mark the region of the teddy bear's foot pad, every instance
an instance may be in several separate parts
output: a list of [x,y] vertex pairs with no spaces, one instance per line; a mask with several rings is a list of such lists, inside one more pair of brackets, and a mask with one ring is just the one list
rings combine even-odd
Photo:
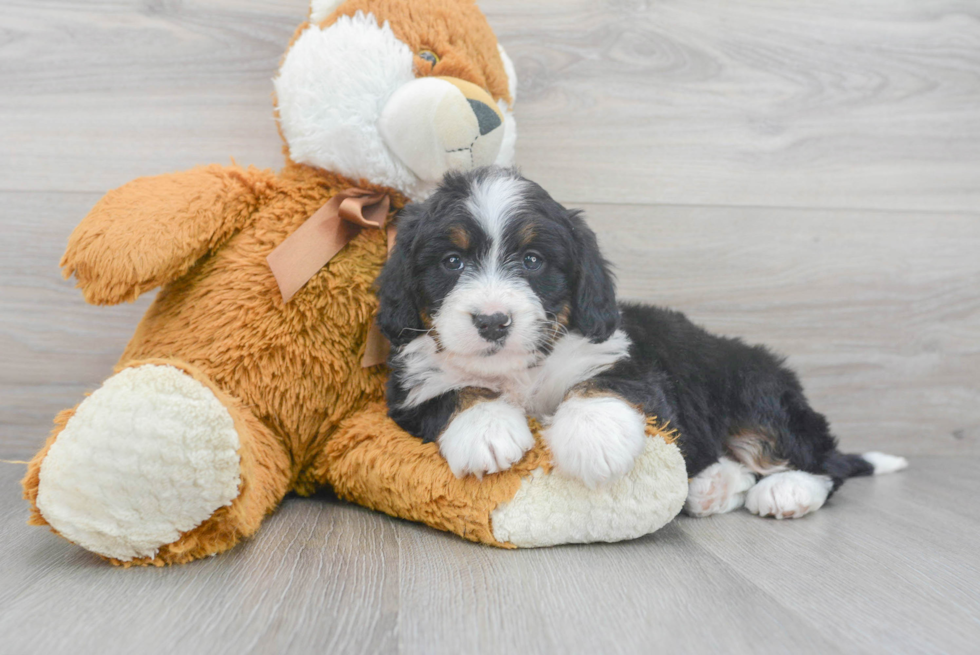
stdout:
[[688,489],[685,464],[678,448],[658,437],[647,437],[644,449],[627,475],[614,482],[591,489],[579,480],[556,474],[547,475],[540,468],[523,480],[520,488],[513,499],[495,509],[491,515],[494,539],[521,547],[540,547],[567,543],[612,542],[636,538],[653,532],[664,526],[676,516],[684,504]]
[[78,406],[41,464],[36,504],[45,520],[64,537],[98,554],[125,561],[155,555],[158,549],[207,520],[219,507],[230,505],[239,493],[240,477],[239,438],[230,413],[210,389],[173,365],[144,365],[120,371]]

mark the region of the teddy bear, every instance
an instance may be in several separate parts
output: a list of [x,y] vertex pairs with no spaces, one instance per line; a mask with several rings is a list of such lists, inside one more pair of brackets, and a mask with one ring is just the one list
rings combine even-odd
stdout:
[[515,69],[473,0],[312,0],[307,21],[297,29],[275,78],[275,114],[287,161],[281,172],[216,165],[135,180],[105,195],[71,234],[61,265],[91,304],[109,305],[129,301],[150,290],[160,289],[108,379],[73,408],[59,413],[51,436],[30,463],[23,485],[33,522],[120,566],[181,563],[223,552],[253,533],[289,492],[307,495],[327,486],[341,498],[487,544],[512,547],[634,538],[660,528],[679,512],[688,491],[685,467],[669,428],[650,416],[647,447],[629,476],[597,490],[552,472],[542,440],[512,469],[479,479],[454,477],[433,443],[424,443],[403,432],[386,416],[384,346],[372,321],[377,304],[372,286],[394,238],[398,209],[428,196],[446,171],[513,162],[516,131],[512,110],[516,89]]

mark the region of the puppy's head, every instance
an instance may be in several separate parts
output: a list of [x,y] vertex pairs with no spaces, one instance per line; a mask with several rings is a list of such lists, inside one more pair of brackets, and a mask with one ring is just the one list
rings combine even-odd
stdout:
[[424,334],[431,336],[442,350],[458,358],[471,358],[475,368],[490,373],[503,373],[532,364],[564,330],[577,331],[595,342],[606,340],[618,326],[619,314],[615,299],[614,282],[592,232],[577,211],[566,210],[539,186],[510,169],[489,167],[466,173],[450,173],[436,192],[425,202],[409,206],[400,215],[397,242],[378,281],[380,305],[377,324],[397,349]]

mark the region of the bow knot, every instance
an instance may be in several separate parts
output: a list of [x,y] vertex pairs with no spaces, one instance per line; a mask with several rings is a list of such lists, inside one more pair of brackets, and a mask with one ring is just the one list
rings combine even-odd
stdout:
[[[325,204],[269,254],[267,261],[279,287],[284,303],[288,303],[300,289],[348,243],[364,228],[385,230],[387,234],[387,246],[389,253],[394,244],[395,226],[386,222],[391,200],[387,194],[356,188],[348,188],[338,193]],[[376,325],[372,324],[362,365],[366,367],[383,362],[386,354],[385,342]]]

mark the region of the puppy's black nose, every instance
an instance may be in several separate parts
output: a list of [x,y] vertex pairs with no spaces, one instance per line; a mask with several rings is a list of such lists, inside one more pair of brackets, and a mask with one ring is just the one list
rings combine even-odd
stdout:
[[494,342],[502,340],[506,335],[512,321],[511,317],[501,312],[498,312],[490,315],[484,314],[473,315],[472,319],[481,337],[488,341]]

